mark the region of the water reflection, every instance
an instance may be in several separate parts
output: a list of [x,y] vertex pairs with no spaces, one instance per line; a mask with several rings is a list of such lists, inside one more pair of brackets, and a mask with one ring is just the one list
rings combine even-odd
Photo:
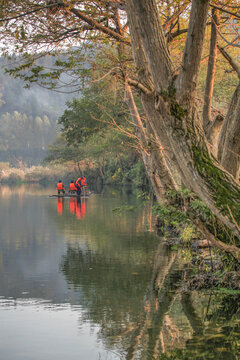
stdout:
[[[239,319],[239,296],[212,294],[204,295],[206,294],[192,293],[183,293],[176,301],[175,307],[181,304],[185,316],[188,321],[189,331],[189,338],[184,342],[184,346],[165,349],[165,354],[159,356],[159,359],[216,359],[220,360],[227,359],[239,359],[240,352],[239,345],[240,336]],[[176,322],[178,315],[173,313],[174,308],[171,312],[172,319]],[[179,334],[183,333],[183,329],[177,329]],[[168,341],[165,340],[165,344],[170,345]],[[229,308],[231,314],[229,317]]]
[[[0,188],[0,211],[1,215],[0,240],[0,357],[6,360],[18,359],[57,360],[65,358],[97,360],[102,359],[146,360],[159,359],[239,359],[240,355],[239,349],[240,339],[239,295],[222,295],[214,293],[186,292],[180,286],[182,279],[186,276],[185,267],[177,253],[171,250],[168,245],[146,229],[150,228],[148,221],[151,216],[151,210],[146,206],[139,206],[138,200],[128,192],[121,193],[115,189],[105,190],[102,194],[86,199],[71,198],[67,199],[47,197],[56,189],[30,186],[10,189],[6,187]],[[136,211],[119,214],[111,210],[125,204],[136,205]]]
[[52,186],[43,186],[39,184],[23,184],[19,185],[14,185],[10,186],[6,185],[0,185],[0,198],[3,199],[7,199],[16,196],[20,198],[28,196],[42,196],[47,194],[51,194],[53,190]]
[[64,202],[64,198],[62,197],[63,198],[58,197],[57,200],[57,211],[59,215],[62,215]]
[[[36,317],[36,309],[43,318],[47,318],[46,310],[50,319],[57,324],[58,320],[52,314],[55,308],[65,313],[66,318],[73,316],[75,320],[71,323],[73,328],[68,330],[69,334],[64,343],[69,352],[68,357],[74,360],[76,345],[72,351],[69,347],[71,333],[75,333],[77,328],[81,328],[83,333],[77,335],[85,338],[85,345],[89,344],[87,355],[77,346],[78,358],[97,359],[119,359],[125,351],[119,338],[111,337],[111,329],[128,326],[128,319],[137,317],[141,304],[150,273],[152,256],[155,246],[159,240],[151,233],[145,232],[148,208],[141,209],[134,213],[116,215],[112,212],[114,208],[135,198],[124,194],[122,198],[116,190],[78,202],[77,199],[64,199],[61,203],[55,198],[48,198],[49,194],[53,193],[53,189],[41,189],[37,187],[35,194],[33,189],[21,187],[18,194],[17,188],[5,188],[0,203],[1,220],[0,235],[0,295],[3,299],[0,303],[0,316],[7,339],[12,339],[11,347],[5,336],[0,336],[0,355],[6,360],[17,358],[16,353],[23,353],[25,358],[32,358],[32,352],[39,354],[33,358],[49,359],[37,345],[37,340],[52,352],[51,346],[47,346],[48,331],[43,333],[44,326]],[[17,338],[18,320],[19,314],[35,324],[35,336],[32,340],[29,334],[28,321],[21,321],[21,345]],[[53,343],[65,333],[64,324],[53,331],[49,337]],[[82,271],[75,276],[82,277],[83,282],[78,284],[71,280],[72,264]],[[109,318],[109,338],[101,326]],[[97,353],[89,351],[91,346],[101,349]],[[121,309],[120,316],[115,312],[118,305]],[[50,359],[59,358],[57,352]],[[90,302],[95,303],[90,313]],[[47,301],[47,307],[42,305],[42,301]],[[111,311],[115,314],[112,319],[109,315]],[[83,262],[74,261],[77,256]],[[89,331],[89,327],[97,330],[95,332]],[[69,308],[65,311],[64,304]],[[56,340],[52,339],[54,332]],[[29,342],[33,344],[26,347]],[[93,295],[88,298],[88,293]],[[101,306],[95,306],[98,302]],[[118,321],[122,320],[122,326]]]
[[1,359],[7,359],[28,360],[32,359],[41,360],[45,359],[48,360],[52,359],[61,360],[69,359],[73,360],[86,359],[102,359],[115,360],[120,358],[106,350],[103,343],[97,341],[99,327],[86,321],[80,325],[78,319],[85,316],[80,306],[71,307],[69,304],[52,304],[50,302],[34,299],[19,299],[13,300],[9,299],[5,300],[0,300],[1,329],[5,331],[1,331],[0,344],[0,351]]
[[[87,200],[79,197],[70,197],[70,198],[66,200],[69,204],[69,211],[71,215],[75,215],[78,220],[79,218],[79,220],[84,218],[86,214]],[[57,211],[58,215],[62,216],[64,207],[65,201],[64,197],[58,197],[57,200]]]

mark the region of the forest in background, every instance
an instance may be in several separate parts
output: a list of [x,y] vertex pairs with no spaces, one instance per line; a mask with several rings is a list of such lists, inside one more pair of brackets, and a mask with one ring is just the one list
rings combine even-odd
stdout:
[[[22,79],[9,77],[5,69],[17,64],[19,57],[6,61],[1,57],[1,68],[0,75],[1,79],[0,136],[0,153],[1,183],[31,182],[52,183],[62,178],[66,183],[80,174],[86,174],[89,183],[112,184],[132,184],[137,187],[148,187],[148,182],[145,171],[139,155],[138,146],[128,111],[122,95],[123,89],[117,82],[110,82],[106,80],[99,83],[89,83],[89,79],[93,77],[92,69],[87,69],[85,62],[77,83],[77,90],[73,87],[52,91],[33,83],[27,87]],[[38,65],[50,69],[54,68],[55,62],[61,66],[64,62],[64,56],[57,57],[48,57],[39,60]],[[102,55],[102,51],[94,51],[94,60],[99,62]],[[66,83],[70,80],[63,74]],[[112,52],[109,47],[108,51]]]
[[[2,57],[0,60],[0,162],[9,162],[10,166],[19,167],[37,165],[45,158],[48,147],[56,138],[60,128],[57,123],[57,120],[64,110],[65,102],[73,97],[73,94],[59,93],[34,85],[30,88],[26,88],[23,80],[19,79],[14,79],[5,72],[5,68],[8,68],[13,60],[7,60]],[[44,61],[46,66],[51,67],[52,61],[52,57],[47,57]]]
[[[101,68],[103,64],[107,68],[111,58],[116,57],[115,51],[106,44],[94,50],[94,70],[83,65],[83,70],[78,73],[77,92],[74,87],[70,89],[63,88],[53,91],[40,86],[33,81],[29,87],[21,78],[12,78],[3,70],[17,64],[13,58],[8,60],[0,59],[1,68],[0,73],[1,83],[0,100],[0,154],[1,168],[6,170],[7,176],[2,178],[1,182],[55,182],[60,176],[66,181],[85,172],[91,184],[96,182],[110,184],[134,184],[134,186],[146,188],[149,184],[139,150],[141,145],[134,135],[134,127],[123,95],[125,91],[119,82],[108,77],[100,81],[95,82],[96,77],[101,77]],[[237,82],[235,75],[224,58],[220,58],[217,64],[219,76],[215,81],[212,113],[225,115],[233,89]],[[49,69],[53,69],[57,62],[59,67],[66,66],[67,62],[63,62],[64,56],[58,57],[47,57],[40,60],[39,64]],[[207,70],[207,61],[202,61],[198,87],[199,100],[203,95],[205,78]],[[136,93],[135,99],[140,113],[144,116],[143,109]],[[86,63],[85,57],[77,52],[80,63]],[[90,53],[93,45],[89,44],[85,52]],[[7,172],[6,162],[10,164],[11,170]],[[208,47],[204,50],[207,58]]]

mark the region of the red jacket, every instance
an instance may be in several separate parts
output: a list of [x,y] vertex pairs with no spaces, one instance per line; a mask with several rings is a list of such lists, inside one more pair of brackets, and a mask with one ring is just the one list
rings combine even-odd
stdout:
[[81,177],[79,177],[76,182],[76,185],[80,187],[81,188],[82,188],[81,185]]
[[86,178],[84,177],[82,178],[81,179],[81,185],[83,186],[87,186]]
[[64,186],[62,182],[58,182],[60,183],[57,183],[57,190],[63,190],[64,188]]
[[70,183],[69,186],[69,190],[72,191],[76,191],[77,189],[74,183]]

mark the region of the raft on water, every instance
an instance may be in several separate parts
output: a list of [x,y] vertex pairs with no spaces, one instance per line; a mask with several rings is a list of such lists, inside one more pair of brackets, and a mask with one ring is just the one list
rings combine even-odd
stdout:
[[54,198],[68,198],[75,197],[88,198],[94,194],[92,193],[88,193],[84,194],[82,193],[81,195],[66,193],[68,194],[64,193],[66,194],[57,194],[49,195],[49,197]]

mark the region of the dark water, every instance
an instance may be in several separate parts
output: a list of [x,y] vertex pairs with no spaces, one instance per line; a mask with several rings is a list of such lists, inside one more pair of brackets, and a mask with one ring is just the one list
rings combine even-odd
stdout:
[[[151,212],[149,207],[127,191],[108,189],[85,200],[50,198],[46,195],[53,193],[54,189],[46,189],[36,185],[11,188],[2,185],[0,192],[0,360],[57,360],[140,359],[239,359],[240,334],[239,327],[239,295],[228,295],[180,292],[177,285],[184,275],[184,261],[168,248],[151,230]],[[112,210],[122,206],[126,208],[124,212]]]

